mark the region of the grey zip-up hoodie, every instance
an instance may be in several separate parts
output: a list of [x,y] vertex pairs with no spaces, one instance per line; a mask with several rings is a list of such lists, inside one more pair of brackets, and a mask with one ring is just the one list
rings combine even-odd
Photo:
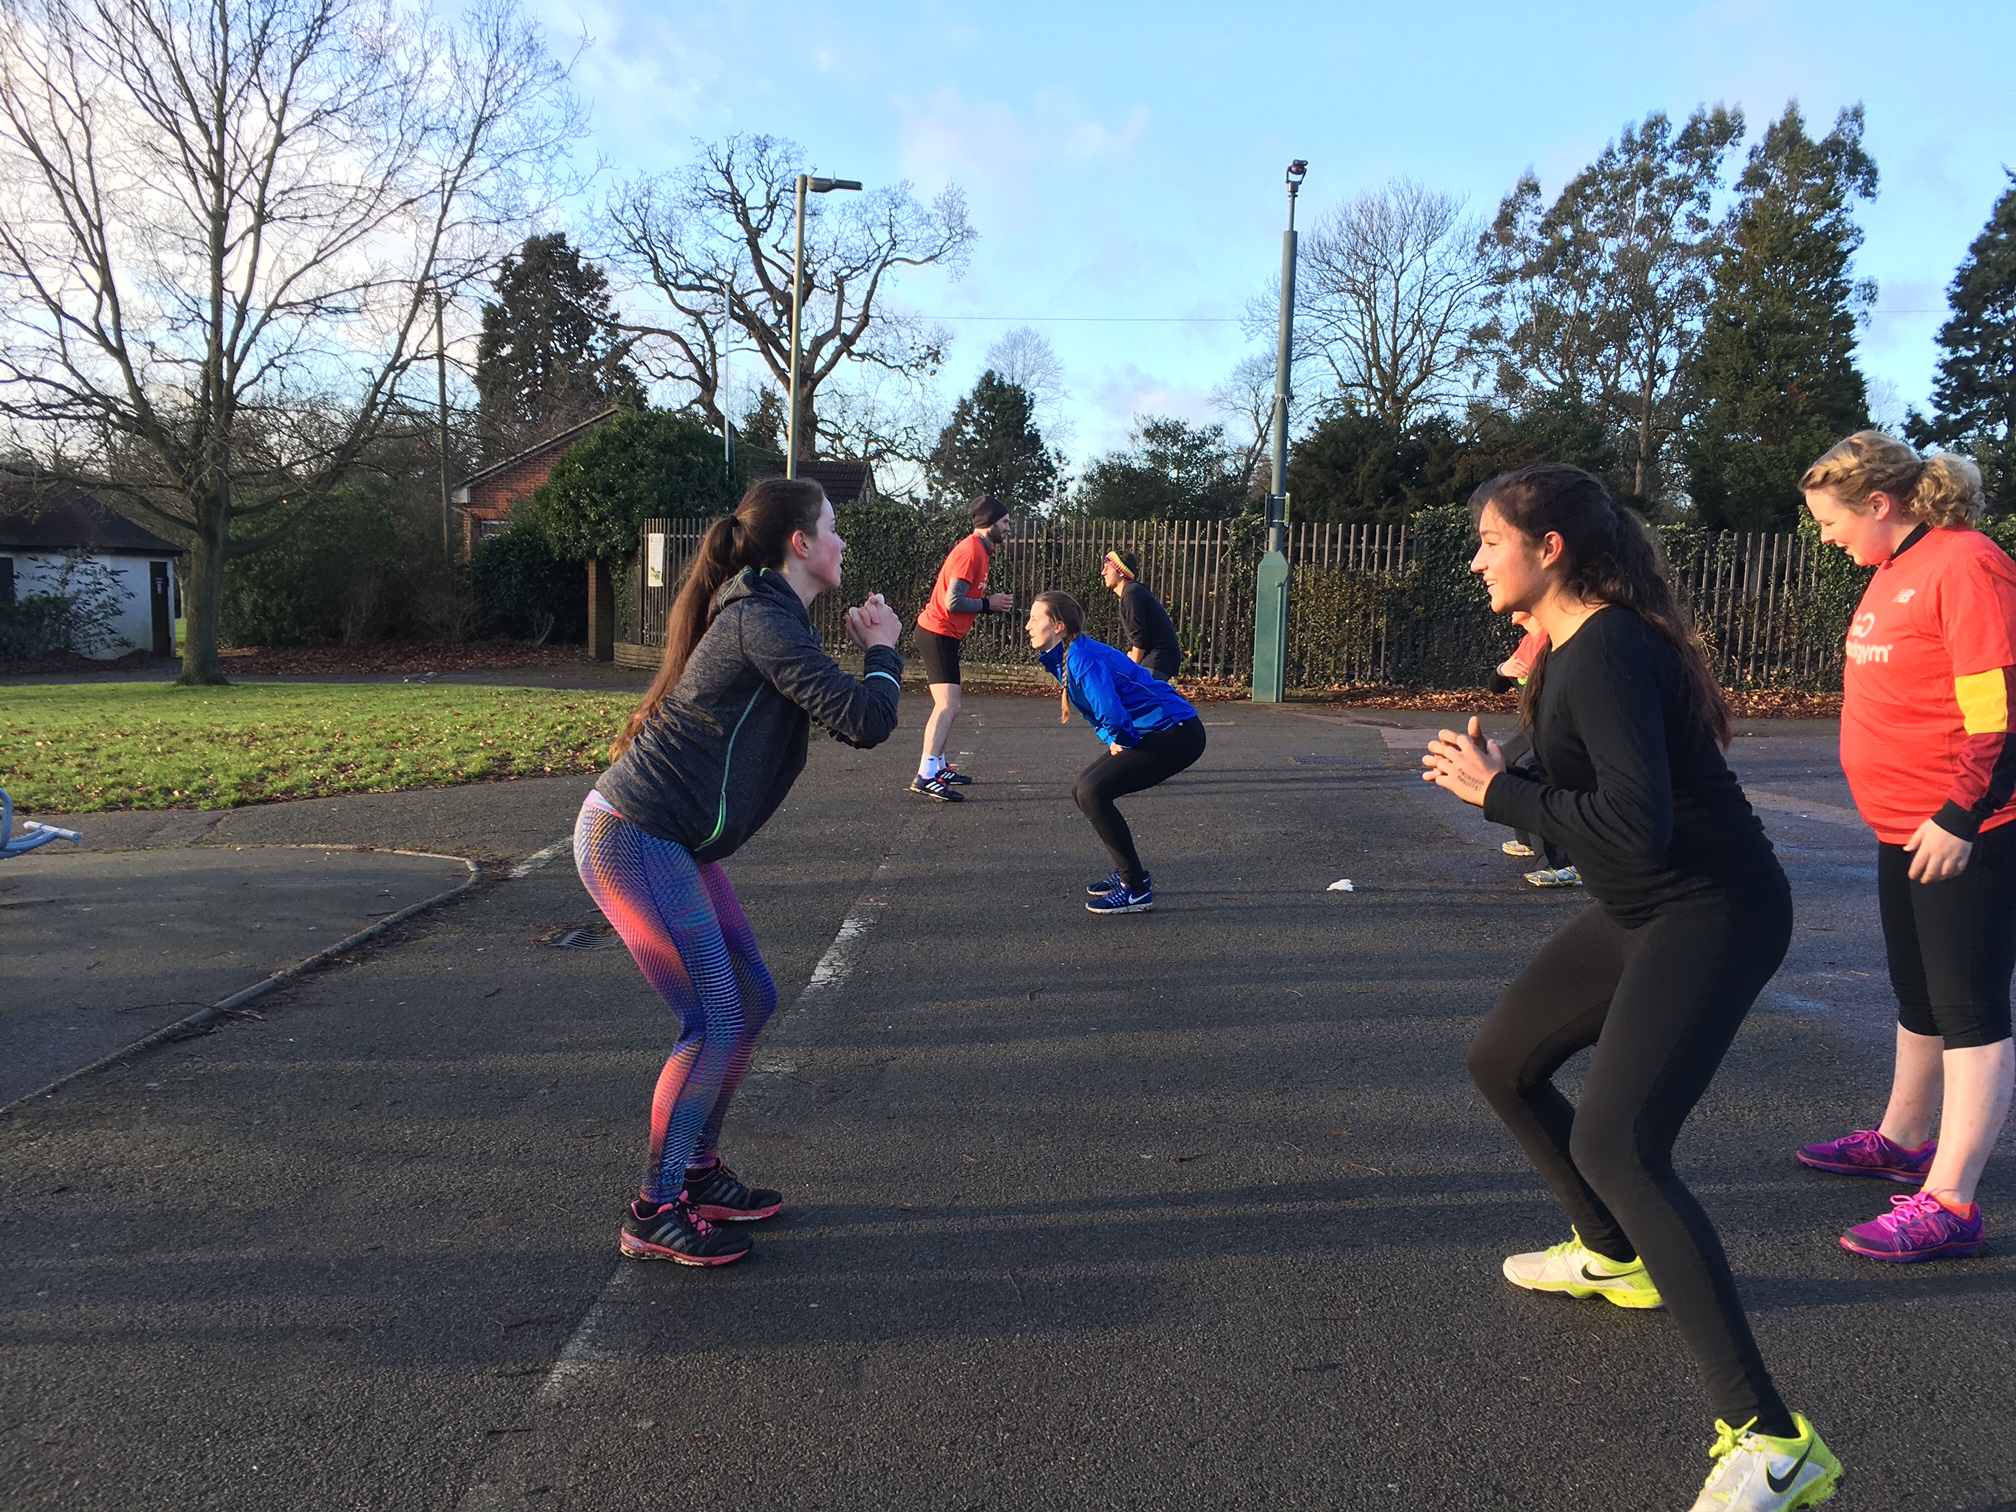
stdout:
[[751,568],[729,579],[714,599],[712,618],[679,680],[616,763],[596,783],[596,791],[625,818],[651,834],[686,847],[702,863],[731,855],[775,812],[805,766],[810,724],[815,720],[839,739],[862,749],[882,743],[896,728],[903,658],[890,647],[868,649],[863,679],[854,679],[825,652],[805,606],[781,574]]

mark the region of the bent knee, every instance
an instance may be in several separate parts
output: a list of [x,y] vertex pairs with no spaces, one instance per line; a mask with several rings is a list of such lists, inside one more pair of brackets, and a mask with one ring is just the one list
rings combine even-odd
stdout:
[[1654,1175],[1630,1128],[1615,1127],[1607,1121],[1578,1116],[1569,1139],[1570,1158],[1589,1185],[1614,1206],[1616,1196],[1643,1185],[1654,1184]]

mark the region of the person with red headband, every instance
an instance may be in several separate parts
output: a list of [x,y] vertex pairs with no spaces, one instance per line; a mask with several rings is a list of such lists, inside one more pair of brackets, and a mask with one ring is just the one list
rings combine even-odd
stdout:
[[1152,591],[1140,580],[1140,559],[1136,552],[1116,549],[1106,553],[1101,567],[1104,584],[1120,598],[1123,639],[1128,657],[1160,681],[1169,682],[1180,668],[1184,654],[1172,620]]

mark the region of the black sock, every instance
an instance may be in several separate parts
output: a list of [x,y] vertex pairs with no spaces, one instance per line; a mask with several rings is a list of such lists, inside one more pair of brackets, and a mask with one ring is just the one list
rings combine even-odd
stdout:
[[1761,1409],[1750,1431],[1771,1437],[1792,1439],[1798,1437],[1799,1431],[1789,1411],[1781,1404],[1771,1409]]

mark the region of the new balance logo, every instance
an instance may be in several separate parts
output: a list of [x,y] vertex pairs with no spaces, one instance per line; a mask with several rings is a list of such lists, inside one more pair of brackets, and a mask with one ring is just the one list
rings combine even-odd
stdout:
[[1901,604],[1908,603],[1916,594],[1916,588],[1905,588],[1895,596],[1893,602]]

